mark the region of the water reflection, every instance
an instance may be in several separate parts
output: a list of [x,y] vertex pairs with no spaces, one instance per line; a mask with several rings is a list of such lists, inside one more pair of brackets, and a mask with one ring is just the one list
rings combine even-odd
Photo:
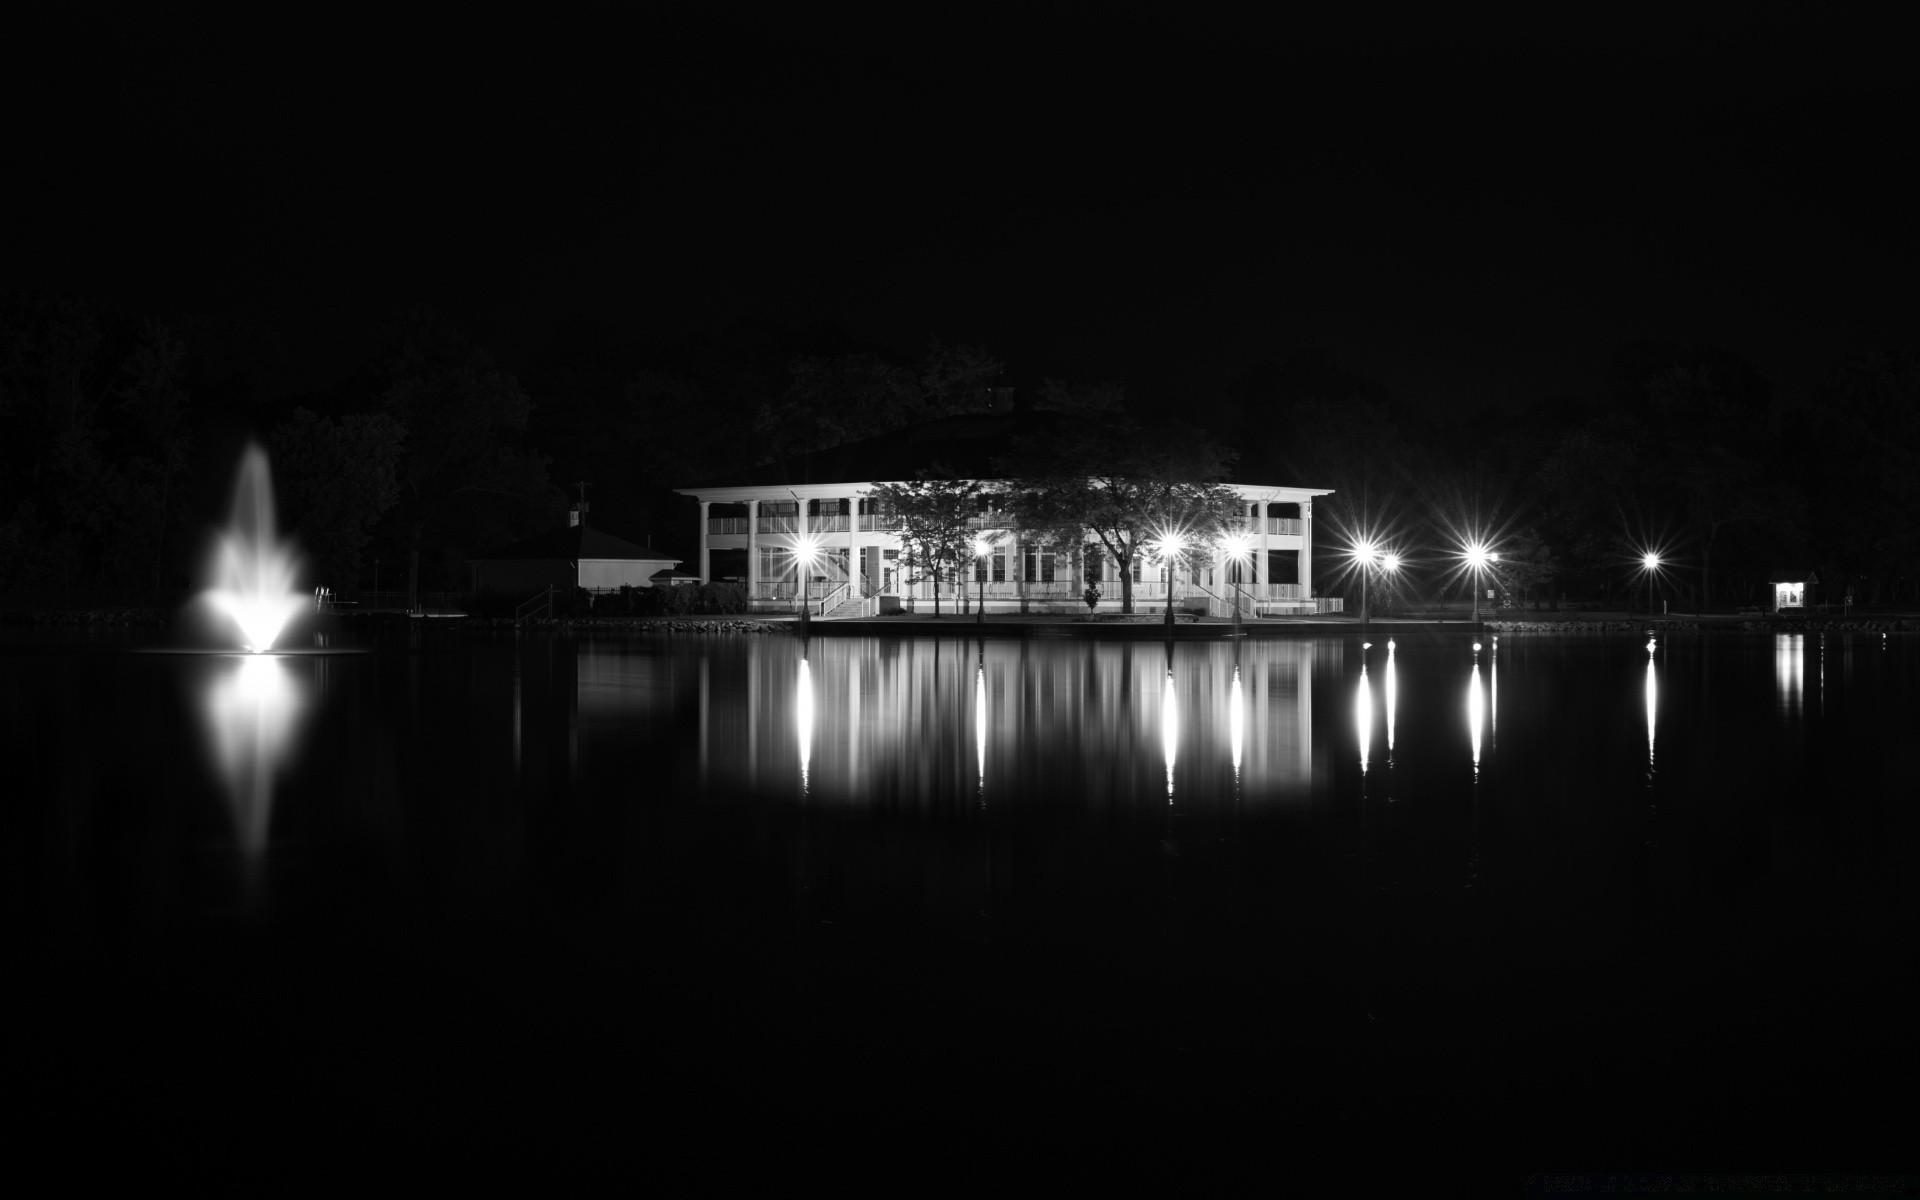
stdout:
[[1387,659],[1385,669],[1384,691],[1386,740],[1390,767],[1394,750],[1397,706],[1397,672],[1395,655],[1396,645],[1391,638],[1387,645]]
[[803,797],[808,793],[810,786],[809,776],[815,712],[814,692],[809,661],[804,655],[799,662],[795,700],[795,725],[801,784]]
[[305,705],[305,689],[286,659],[272,655],[251,655],[221,662],[214,677],[208,681],[203,698],[212,756],[225,788],[240,854],[249,885],[257,882],[269,834],[275,776],[295,750],[296,723]]
[[1179,733],[1178,701],[1173,672],[1170,668],[1166,674],[1162,690],[1161,719],[1161,734],[1166,773],[1167,803],[1172,804],[1174,791],[1174,769]]
[[1470,732],[1473,764],[1477,776],[1481,760],[1483,723],[1484,719],[1484,696],[1478,652],[1479,648],[1476,643],[1473,666],[1466,697],[1468,723]]
[[1368,769],[1372,732],[1372,717],[1373,703],[1366,661],[1364,656],[1369,644],[1363,644],[1362,668],[1355,696],[1355,724],[1359,750],[1359,761],[1363,776]]
[[1489,664],[1488,729],[1490,745],[1497,745],[1498,675],[1498,662],[1499,636],[1494,634],[1491,644]]
[[1651,640],[1648,644],[1648,657],[1644,689],[1647,730],[1647,751],[1649,776],[1654,767],[1656,724],[1658,701],[1658,686],[1654,657],[1655,645]]
[[1776,634],[1775,639],[1775,659],[1778,708],[1782,715],[1798,716],[1802,710],[1804,675],[1804,634]]
[[720,794],[789,795],[796,777],[813,803],[977,801],[983,795],[986,747],[993,747],[996,797],[1046,802],[1055,797],[1091,795],[1101,804],[1166,799],[1176,770],[1181,799],[1229,799],[1237,779],[1249,803],[1305,799],[1313,788],[1311,701],[1316,643],[1305,638],[1244,646],[1235,691],[1235,648],[1227,643],[1177,646],[1170,675],[1161,647],[1150,643],[1036,643],[928,638],[816,638],[808,647],[782,640],[682,643],[600,640],[575,645],[583,763],[589,771],[610,771],[636,737],[673,739],[687,748],[679,777]]
[[985,681],[984,646],[975,671],[974,720],[976,739],[977,786],[984,804],[984,766],[987,731],[987,711]]
[[1240,667],[1237,663],[1233,671],[1229,700],[1229,732],[1232,766],[1235,779],[1239,778],[1245,738],[1246,706]]

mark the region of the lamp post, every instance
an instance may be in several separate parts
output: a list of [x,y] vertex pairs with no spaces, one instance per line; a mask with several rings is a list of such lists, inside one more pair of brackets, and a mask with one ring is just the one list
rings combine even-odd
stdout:
[[1654,575],[1662,562],[1656,553],[1648,552],[1642,559],[1643,570],[1647,578],[1648,596],[1648,614],[1650,620],[1653,614],[1652,608]]
[[1170,637],[1176,622],[1174,606],[1174,590],[1177,567],[1177,557],[1184,543],[1180,535],[1169,530],[1161,536],[1159,544],[1160,557],[1167,574],[1167,592],[1165,606],[1165,623]]
[[803,633],[810,629],[811,570],[818,554],[818,544],[814,538],[806,534],[796,541],[795,550],[796,558],[801,574],[802,589],[801,593],[800,614]]
[[1464,554],[1473,576],[1473,595],[1472,620],[1478,626],[1478,607],[1480,596],[1482,572],[1493,562],[1498,560],[1499,554],[1488,550],[1483,543],[1475,542],[1467,545]]
[[1371,541],[1364,541],[1355,546],[1353,553],[1359,565],[1362,586],[1361,605],[1361,616],[1363,629],[1368,628],[1370,624],[1370,615],[1368,605],[1368,591],[1369,579],[1373,565],[1380,555],[1378,548]]
[[[1226,559],[1234,568],[1249,561],[1251,557],[1252,537],[1244,531],[1232,531],[1220,535],[1219,544]],[[1229,578],[1226,582],[1232,604],[1232,615],[1235,637],[1243,636],[1241,609],[1235,583]]]
[[984,537],[976,537],[973,548],[977,562],[976,572],[977,588],[976,624],[984,624],[984,587],[986,574],[985,559],[992,549],[992,543]]

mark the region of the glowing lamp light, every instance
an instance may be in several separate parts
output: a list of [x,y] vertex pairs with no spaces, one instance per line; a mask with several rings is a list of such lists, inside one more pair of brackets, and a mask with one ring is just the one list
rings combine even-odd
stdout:
[[1236,561],[1243,561],[1250,558],[1254,545],[1254,540],[1251,535],[1243,531],[1230,531],[1220,535],[1216,542],[1225,556]]

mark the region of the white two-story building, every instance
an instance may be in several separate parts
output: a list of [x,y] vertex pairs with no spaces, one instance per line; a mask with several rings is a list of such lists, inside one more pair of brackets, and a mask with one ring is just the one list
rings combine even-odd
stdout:
[[[703,581],[734,580],[745,586],[756,611],[796,611],[805,603],[816,616],[872,615],[901,609],[927,611],[937,599],[943,612],[983,602],[988,612],[1082,611],[1088,586],[1099,590],[1098,608],[1117,611],[1123,599],[1117,563],[1092,535],[1070,551],[1031,544],[995,506],[993,465],[1035,415],[1014,411],[949,417],[796,458],[710,485],[675,489],[700,503],[699,575]],[[1238,563],[1217,550],[1212,565],[1170,568],[1140,552],[1131,564],[1136,612],[1162,612],[1170,599],[1177,607],[1263,615],[1339,610],[1339,599],[1315,600],[1312,587],[1313,501],[1331,490],[1234,482],[1242,502],[1251,554]],[[872,497],[877,485],[911,481],[935,463],[986,486],[978,515],[970,522],[992,549],[935,582],[913,577],[905,567],[894,522]],[[810,570],[803,572],[795,551],[804,539],[819,549]]]

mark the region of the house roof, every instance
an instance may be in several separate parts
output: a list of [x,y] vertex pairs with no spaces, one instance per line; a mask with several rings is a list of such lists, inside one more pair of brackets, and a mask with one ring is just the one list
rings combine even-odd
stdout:
[[572,562],[584,559],[641,561],[676,565],[684,560],[621,539],[596,528],[584,524],[550,530],[498,549],[473,556],[469,562],[563,560]]
[[920,471],[937,463],[948,466],[959,478],[992,478],[999,474],[994,461],[1010,454],[1017,437],[1051,430],[1064,414],[1042,410],[1011,409],[1006,411],[960,414],[910,426],[704,482],[700,487],[680,490],[776,485],[833,484],[915,480]]
[[1815,573],[1811,570],[1799,569],[1801,570],[1777,570],[1769,578],[1769,584],[1792,583],[1816,584],[1819,582]]

